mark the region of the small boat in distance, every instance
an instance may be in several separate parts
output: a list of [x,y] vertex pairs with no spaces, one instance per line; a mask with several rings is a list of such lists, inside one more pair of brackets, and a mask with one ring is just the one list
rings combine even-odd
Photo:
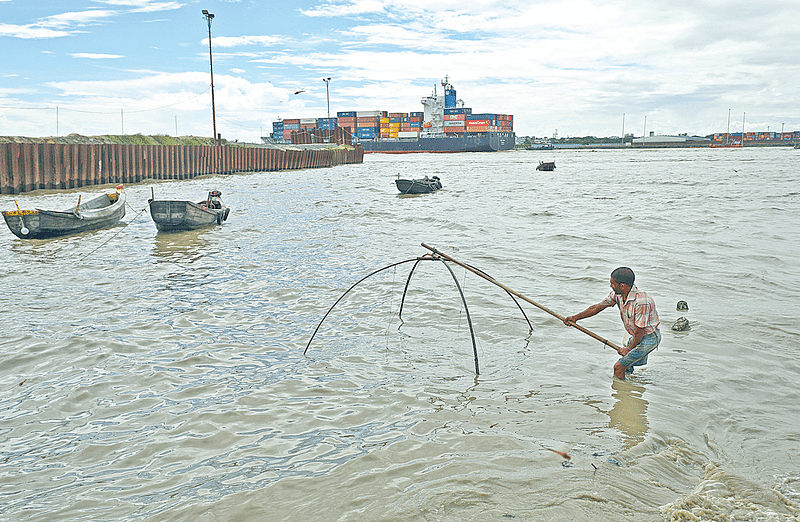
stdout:
[[18,237],[22,239],[42,239],[62,236],[109,227],[118,223],[125,214],[125,193],[122,185],[118,185],[115,192],[104,194],[81,204],[81,195],[75,207],[60,211],[38,209],[32,210],[21,210],[18,205],[16,211],[3,211],[2,214],[9,229]]
[[421,179],[400,179],[398,174],[398,178],[394,181],[399,191],[403,194],[421,194],[434,192],[442,188],[442,185],[438,176],[434,176],[430,178],[427,176]]
[[206,200],[195,203],[187,200],[155,200],[154,194],[151,187],[151,198],[148,202],[151,216],[158,230],[164,232],[192,230],[216,224],[221,224],[227,219],[230,209],[223,204],[221,198],[221,192],[217,190],[210,191]]
[[536,168],[537,171],[554,171],[556,167],[555,162],[544,162],[540,161],[538,166]]

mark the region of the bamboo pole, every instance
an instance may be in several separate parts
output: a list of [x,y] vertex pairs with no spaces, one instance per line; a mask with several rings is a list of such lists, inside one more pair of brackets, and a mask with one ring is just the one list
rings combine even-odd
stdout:
[[[500,283],[493,278],[482,272],[451,257],[424,243],[420,245],[431,251],[434,255],[452,262],[466,269],[503,289],[507,292],[533,305],[547,313],[557,318],[563,322],[566,318],[512,289]],[[568,324],[608,346],[618,352],[622,349],[613,343],[578,324],[574,322],[569,322]]]

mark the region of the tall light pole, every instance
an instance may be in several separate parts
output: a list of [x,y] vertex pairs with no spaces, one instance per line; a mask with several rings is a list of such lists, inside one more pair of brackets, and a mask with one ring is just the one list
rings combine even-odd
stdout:
[[327,111],[328,125],[330,125],[330,107],[329,86],[329,82],[330,82],[332,78],[328,77],[329,78],[324,78],[323,80],[326,84],[327,107]]
[[646,124],[647,116],[645,116],[644,119],[643,137],[642,146],[644,148],[646,137]]
[[215,116],[214,84],[213,73],[213,59],[212,54],[211,31],[211,24],[214,17],[214,13],[210,13],[206,10],[202,10],[202,13],[207,21],[208,25],[209,55],[210,64],[211,84],[212,111],[213,131],[213,136],[214,144],[217,145],[217,136]]

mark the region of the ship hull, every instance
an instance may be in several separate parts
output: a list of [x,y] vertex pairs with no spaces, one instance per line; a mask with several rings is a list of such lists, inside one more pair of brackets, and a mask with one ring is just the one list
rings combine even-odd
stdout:
[[434,153],[469,152],[490,152],[514,149],[516,135],[512,132],[488,132],[463,135],[452,137],[420,138],[415,140],[381,141],[360,141],[366,153],[421,153],[425,152]]

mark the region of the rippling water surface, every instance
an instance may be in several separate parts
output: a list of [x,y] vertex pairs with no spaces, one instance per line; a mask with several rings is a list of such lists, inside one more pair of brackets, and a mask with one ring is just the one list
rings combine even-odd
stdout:
[[[69,238],[25,241],[1,233],[0,416],[0,519],[7,520],[605,520],[797,520],[800,510],[800,155],[798,150],[561,151],[405,156],[367,155],[364,164],[295,172],[257,173],[129,186],[126,225]],[[402,263],[363,280],[334,307],[303,356],[312,333],[333,303],[354,283],[372,271],[426,254],[422,241],[485,271],[499,281],[561,315],[571,315],[606,296],[610,270],[624,264],[635,269],[638,286],[656,298],[664,339],[647,366],[626,383],[612,380],[615,352],[526,302],[521,312],[503,290],[452,264],[475,330],[480,376],[476,374],[467,312],[448,269],[440,262],[420,262],[402,299],[413,262]],[[225,226],[181,234],[158,234],[145,209],[151,188],[159,198],[197,199],[215,187],[233,209]],[[0,196],[0,208],[63,208],[87,191]],[[445,189],[426,196],[399,196],[392,180],[397,177],[440,176]],[[615,311],[581,321],[585,327],[619,344],[624,333]],[[556,160],[555,172],[535,172],[539,160]],[[692,329],[675,333],[669,326],[684,315]],[[689,312],[675,311],[678,300],[688,301]]]

